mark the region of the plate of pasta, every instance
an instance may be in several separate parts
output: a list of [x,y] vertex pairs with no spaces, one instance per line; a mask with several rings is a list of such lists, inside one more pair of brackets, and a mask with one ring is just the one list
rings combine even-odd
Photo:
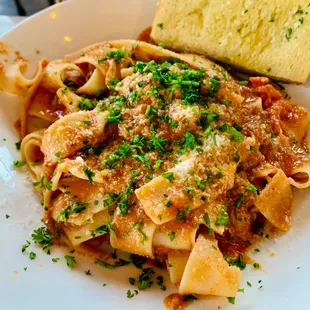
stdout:
[[164,26],[155,19],[151,30],[157,1],[82,1],[76,0],[53,6],[23,23],[1,38],[0,47],[0,236],[2,245],[0,286],[2,294],[0,305],[6,309],[72,307],[76,308],[155,309],[271,309],[288,309],[294,307],[309,309],[308,293],[310,220],[310,157],[307,145],[310,102],[309,80],[305,85],[282,84],[264,76],[240,74],[224,63],[215,62],[192,51],[174,51],[155,39]]

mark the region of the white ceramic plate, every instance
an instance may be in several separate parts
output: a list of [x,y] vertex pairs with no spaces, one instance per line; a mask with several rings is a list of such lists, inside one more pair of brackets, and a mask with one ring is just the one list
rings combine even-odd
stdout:
[[[117,270],[106,270],[77,257],[77,269],[72,271],[66,266],[63,256],[66,250],[54,249],[49,257],[33,244],[25,254],[21,254],[21,246],[26,239],[31,240],[30,236],[33,229],[39,227],[42,214],[38,198],[26,178],[25,173],[12,169],[12,160],[20,158],[20,153],[15,150],[15,142],[19,140],[13,126],[14,121],[19,118],[19,100],[13,96],[0,94],[0,280],[0,309],[6,310],[17,309],[64,309],[68,307],[76,310],[85,309],[163,309],[162,300],[169,292],[176,291],[171,285],[166,292],[160,291],[155,284],[153,289],[143,292],[131,299],[126,298],[127,289],[135,289],[128,283],[128,277],[138,275],[138,271],[129,267],[124,267]],[[140,31],[151,24],[155,10],[156,0],[74,0],[55,6],[27,20],[5,35],[1,40],[12,45],[34,64],[44,55],[51,59],[55,59],[89,44],[104,40],[115,39],[135,38]],[[293,309],[306,310],[310,309],[309,289],[310,267],[309,261],[310,251],[310,190],[295,191],[294,201],[293,226],[290,232],[271,240],[266,240],[260,245],[261,253],[253,253],[252,257],[263,266],[264,271],[257,271],[250,265],[244,273],[241,288],[245,288],[244,294],[238,293],[235,306],[230,306],[224,298],[207,298],[202,301],[193,302],[192,309],[220,309],[231,308],[249,310],[271,309],[275,310]],[[310,108],[310,81],[304,86],[288,86],[288,91],[294,102]],[[31,261],[28,257],[30,251],[36,252],[37,258]],[[52,257],[61,257],[60,262],[52,263]],[[90,269],[92,276],[86,276],[84,271]],[[251,283],[252,287],[247,286],[247,281]],[[36,50],[40,50],[41,54],[37,55]],[[5,57],[0,54],[0,61]],[[11,217],[6,219],[6,213]]]

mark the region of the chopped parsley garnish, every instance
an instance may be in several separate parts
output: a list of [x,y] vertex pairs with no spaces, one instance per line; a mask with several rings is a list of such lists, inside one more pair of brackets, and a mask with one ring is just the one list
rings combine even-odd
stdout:
[[127,298],[132,298],[136,295],[133,293],[132,293],[129,289],[127,292]]
[[288,28],[285,34],[285,37],[287,41],[290,41],[291,37],[292,39],[292,35],[293,31],[292,28]]
[[145,115],[148,119],[152,120],[153,119],[157,116],[158,111],[157,108],[153,107],[149,105],[148,104],[146,111],[145,110]]
[[104,200],[103,199],[103,204],[104,208],[106,208],[114,204],[116,201],[118,197],[118,195],[113,194],[109,194],[109,198],[108,198]]
[[243,204],[246,198],[245,197],[243,194],[239,193],[238,195],[238,199],[234,204],[235,207],[238,208]]
[[193,187],[189,186],[190,187],[186,187],[186,192],[187,194],[190,199],[193,199],[196,193],[195,189]]
[[129,283],[132,285],[134,285],[136,280],[135,279],[131,277],[130,279],[129,277]]
[[235,297],[227,297],[228,302],[234,305],[235,303]]
[[71,207],[72,212],[77,213],[79,213],[85,210],[88,205],[88,203],[81,204],[76,202],[74,202]]
[[141,234],[142,238],[142,239],[141,243],[144,244],[144,243],[147,239],[147,235],[145,234],[141,228],[142,225],[143,227],[144,223],[140,221],[134,224],[133,225],[134,228]]
[[95,263],[102,267],[109,269],[113,269],[117,266],[113,265],[112,265],[101,260],[97,259],[96,258]]
[[[74,81],[67,79],[66,79],[62,82],[73,91],[75,91],[78,87],[78,86]],[[69,104],[73,104],[71,103],[73,102],[69,103]],[[55,73],[57,73],[56,71]]]
[[170,183],[174,183],[172,182],[176,179],[174,177],[174,173],[172,172],[166,172],[162,174],[162,178],[163,177],[169,181]]
[[26,243],[22,245],[22,249],[21,250],[23,254],[30,245],[30,242],[27,240],[26,239]]
[[59,258],[52,258],[52,262],[56,263],[57,262],[61,259]]
[[115,230],[114,230],[111,222],[110,221],[106,221],[105,223],[109,231],[109,232],[113,234],[116,239],[117,237]]
[[134,159],[141,162],[145,165],[146,169],[151,170],[152,168],[152,167],[147,156],[145,155],[139,155],[135,154],[131,157]]
[[211,87],[211,91],[212,93],[216,93],[219,90],[220,86],[220,80],[217,76],[213,76],[209,81],[210,81],[212,86]]
[[[147,73],[152,71],[152,78],[158,81],[161,86],[165,88],[169,88],[169,92],[168,101],[172,101],[174,93],[177,89],[181,89],[181,99],[182,104],[187,105],[191,105],[197,102],[200,98],[200,89],[202,84],[201,79],[204,76],[205,70],[202,69],[198,70],[190,69],[185,65],[181,63],[176,59],[169,59],[161,64],[157,64],[153,61],[146,63],[139,61],[135,64],[134,68],[134,72]],[[183,69],[187,69],[183,74],[181,74],[168,70],[173,65],[171,64],[175,64]]]
[[124,142],[121,142],[121,143],[118,150],[115,151],[110,155],[102,162],[102,166],[103,168],[106,166],[112,169],[116,168],[120,160],[126,157],[129,157],[133,155],[133,151],[132,147]]
[[159,27],[162,31],[163,27],[163,23],[159,23],[158,25],[157,23],[157,27]]
[[162,276],[158,276],[157,279],[157,283],[159,286],[161,290],[165,291],[166,289],[166,288],[163,284],[163,277]]
[[139,256],[135,254],[131,254],[130,257],[131,261],[135,267],[139,269],[143,269],[143,265],[147,260],[147,258],[142,256]]
[[32,252],[29,253],[29,258],[30,260],[34,260],[36,257],[36,253]]
[[250,287],[252,287],[252,284],[248,281],[247,280],[247,285]]
[[151,126],[151,136],[148,142],[149,148],[152,150],[156,150],[162,153],[165,152],[165,147],[168,143],[168,140],[164,138],[158,137],[156,134],[156,132],[153,126]]
[[211,133],[214,129],[212,126],[208,126],[205,131],[204,131],[202,135],[204,136],[202,137],[208,138],[209,137]]
[[62,89],[61,90],[61,94],[64,95],[67,93],[67,87],[66,87]]
[[201,189],[203,191],[206,189],[207,185],[206,186],[206,181],[201,180],[197,179],[195,179],[195,181],[199,189]]
[[213,179],[210,175],[206,180],[203,180],[195,179],[195,182],[200,190],[204,191],[205,190],[207,185],[213,181]]
[[46,182],[45,185],[46,189],[51,190],[52,188],[52,182],[50,181]]
[[228,72],[224,70],[220,70],[221,75],[225,78],[226,81],[229,81],[229,76]]
[[39,185],[40,185],[41,188],[45,187],[50,190],[52,189],[52,183],[53,182],[49,181],[45,183],[44,182],[45,177],[44,176],[38,181],[36,181],[32,183],[34,187],[35,185],[35,187]]
[[187,217],[187,216],[191,211],[191,210],[190,206],[185,206],[185,208],[181,210],[179,209],[177,209],[177,211],[176,220],[181,221],[185,221]]
[[81,121],[86,125],[89,126],[91,123],[91,121],[87,120],[83,120],[85,121]]
[[5,215],[6,219],[9,219],[10,217],[11,216],[7,214]]
[[110,58],[114,59],[118,65],[125,56],[125,51],[123,50],[119,49],[115,51],[111,50],[107,52],[107,56],[103,57],[98,60],[98,64],[102,64],[103,62],[109,58]]
[[255,269],[259,269],[260,268],[260,264],[256,262],[253,264],[253,266]]
[[164,162],[164,161],[159,159],[158,161],[157,159],[153,167],[155,170],[159,168],[160,168],[161,164],[165,163]]
[[224,100],[221,100],[220,104],[221,102],[221,104],[226,106],[227,108],[230,104],[231,103],[227,100],[223,99]]
[[187,295],[183,295],[183,301],[187,302],[188,301],[193,301],[198,299],[198,298],[191,294],[185,294]]
[[235,82],[238,82],[236,83],[243,86],[248,84],[250,82],[246,81],[239,81],[241,80]]
[[249,184],[246,186],[246,190],[256,195],[260,194],[259,193],[259,189],[255,186],[253,184]]
[[109,232],[109,230],[107,226],[105,225],[103,225],[91,231],[91,235],[94,237],[101,235],[108,234]]
[[83,167],[85,168],[83,170],[85,175],[87,176],[90,183],[93,183],[93,178],[95,175],[95,173],[87,167]]
[[219,114],[217,112],[211,113],[207,111],[203,111],[201,114],[200,122],[201,126],[205,127],[210,126],[213,121],[219,119]]
[[64,209],[59,212],[56,217],[56,220],[57,222],[62,221],[64,222],[68,220],[70,214],[70,210],[67,208],[68,209]]
[[114,108],[113,106],[109,106],[108,110],[109,112],[109,116],[106,117],[107,122],[110,123],[120,123],[121,121],[121,109]]
[[183,144],[183,148],[187,148],[194,149],[196,144],[195,136],[189,132],[187,131],[184,135],[185,140]]
[[13,161],[13,166],[17,168],[23,167],[24,166],[26,162],[23,160],[17,160]]
[[143,95],[143,92],[133,91],[128,97],[129,100],[133,103],[137,103],[142,95]]
[[33,231],[32,235],[31,235],[34,242],[39,244],[42,246],[43,250],[47,249],[53,245],[53,243],[51,239],[51,234],[49,230],[45,227],[41,227]]
[[92,271],[89,270],[85,271],[85,274],[89,276],[90,274],[91,276],[91,272]]
[[21,146],[22,140],[21,140],[15,143],[15,145],[17,150],[20,150]]
[[155,273],[153,269],[151,268],[146,268],[141,270],[143,271],[139,277],[138,282],[138,286],[139,290],[145,290],[151,287],[153,283],[154,282],[150,281],[150,277]]
[[273,14],[270,19],[269,22],[274,22],[275,20],[275,14]]
[[304,12],[299,4],[298,10],[297,8],[296,14],[303,14]]
[[96,258],[95,263],[102,267],[109,269],[113,269],[119,267],[121,267],[127,265],[131,263],[130,261],[127,261],[123,259],[119,259],[119,261],[116,261],[114,265],[112,265],[101,260],[97,259]]
[[168,200],[165,204],[165,206],[169,208],[169,206],[170,208],[172,204],[171,200]]
[[223,204],[221,207],[220,212],[216,221],[216,225],[218,226],[220,225],[227,226],[229,223],[229,217],[227,211],[227,207]]
[[204,222],[208,229],[208,234],[211,235],[212,235],[213,231],[211,228],[211,223],[208,213],[205,213],[203,218],[204,220]]
[[169,115],[165,114],[163,114],[159,116],[159,119],[164,121],[164,122],[168,124],[173,128],[176,129],[174,128],[178,128],[179,124],[178,126],[178,122],[169,117]]
[[243,255],[241,254],[240,253],[236,259],[230,259],[228,262],[230,266],[235,266],[239,268],[241,269],[239,270],[244,270],[246,268],[246,264],[243,259]]
[[116,78],[112,78],[107,84],[108,88],[112,90],[114,90],[115,86],[121,81]]
[[90,99],[86,98],[80,98],[82,99],[78,102],[77,107],[80,110],[90,110],[95,108],[97,104],[97,102],[95,101],[91,101]]
[[171,242],[175,239],[175,232],[170,232],[169,231],[168,236]]
[[130,208],[129,201],[130,196],[133,194],[134,190],[131,188],[127,186],[124,192],[123,194],[122,192],[122,198],[121,200],[117,205],[120,211],[121,216],[124,216],[128,214]]
[[242,142],[244,139],[244,135],[241,134],[236,128],[232,127],[225,123],[225,124],[218,128],[222,132],[227,132],[229,135],[231,140],[237,142]]
[[66,255],[64,257],[66,261],[67,266],[71,269],[73,269],[76,263],[76,261],[74,256]]
[[137,290],[134,290],[133,294],[129,289],[127,292],[127,298],[132,298],[139,293],[138,292]]

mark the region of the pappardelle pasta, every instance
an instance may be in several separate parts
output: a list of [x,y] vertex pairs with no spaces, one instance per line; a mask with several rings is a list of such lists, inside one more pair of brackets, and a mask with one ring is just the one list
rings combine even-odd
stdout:
[[40,62],[36,76],[30,81],[19,72],[23,63],[16,63],[10,70],[16,74],[2,72],[0,78],[3,90],[25,95],[21,118],[22,154],[32,173],[35,187],[42,193],[45,207],[44,221],[56,242],[65,243],[94,257],[106,255],[99,249],[102,243],[109,243],[113,248],[166,263],[172,283],[179,284],[179,293],[234,297],[239,289],[245,251],[263,236],[265,226],[287,232],[291,225],[291,185],[300,188],[310,187],[310,163],[305,137],[309,121],[308,110],[287,101],[277,87],[264,77],[253,77],[246,81],[238,81],[223,68],[201,56],[177,53],[140,41],[121,40],[95,44],[62,59],[49,62],[45,59]]

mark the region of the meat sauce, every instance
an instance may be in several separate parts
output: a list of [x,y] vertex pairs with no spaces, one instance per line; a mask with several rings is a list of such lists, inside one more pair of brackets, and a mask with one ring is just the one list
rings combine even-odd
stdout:
[[185,301],[183,296],[177,293],[173,293],[175,294],[171,294],[164,299],[164,305],[167,310],[183,310],[187,308],[188,305],[189,307],[190,301]]
[[[179,161],[182,150],[180,146],[185,144],[184,137],[188,136],[195,142],[195,134],[200,134],[209,128],[204,124],[210,121],[204,118],[213,117],[212,121],[226,121],[246,138],[255,137],[255,146],[251,145],[251,153],[244,162],[239,160],[250,150],[240,150],[240,154],[232,154],[231,148],[219,158],[215,156],[203,162],[203,155],[200,164],[206,169],[212,163],[221,164],[233,156],[238,164],[233,187],[226,191],[221,184],[215,189],[222,194],[217,199],[227,206],[230,223],[223,235],[214,233],[220,249],[226,258],[235,259],[245,254],[246,250],[262,238],[266,220],[254,206],[255,195],[245,189],[251,180],[261,190],[266,184],[252,178],[253,168],[260,168],[267,164],[281,168],[288,177],[299,162],[310,160],[304,139],[305,131],[299,127],[306,128],[309,122],[308,111],[285,100],[279,90],[265,77],[250,78],[248,86],[240,86],[228,79],[218,78],[222,86],[217,97],[213,93],[207,101],[200,104],[209,111],[200,114],[189,104],[181,104],[184,93],[178,89],[172,92],[164,87],[160,89],[162,85],[146,73],[133,73],[134,78],[128,77],[124,78],[116,93],[110,90],[104,91],[107,97],[111,94],[124,96],[128,102],[121,110],[122,121],[117,124],[112,122],[106,126],[105,137],[100,143],[104,151],[97,156],[89,156],[91,147],[88,143],[76,154],[84,159],[88,167],[95,171],[101,171],[103,166],[111,172],[103,177],[107,193],[118,194],[125,191],[131,182],[130,175],[132,170],[140,171],[134,183],[135,189],[149,182],[154,177],[150,172],[152,166],[159,157],[162,162],[154,173],[155,177],[173,168]],[[55,101],[55,94],[40,87],[28,112],[44,119],[43,115],[49,115],[51,121],[54,121],[68,112]],[[150,143],[147,151],[147,159],[131,155],[119,155],[120,146],[132,145],[135,140],[134,148],[142,150],[144,144],[154,138],[154,131],[157,138],[155,146]],[[169,310],[184,309],[190,302],[177,293],[166,297],[164,304]],[[87,80],[77,71],[65,71],[66,85],[75,89],[83,85]],[[160,262],[164,262],[169,250],[162,245],[154,249],[155,259]],[[214,76],[220,76],[221,69],[214,67],[207,74],[206,80],[214,80]],[[83,244],[96,249],[105,238],[96,238]],[[214,84],[189,95],[203,98],[213,86]],[[150,42],[150,28],[142,32],[138,39]],[[133,194],[127,202],[137,208],[143,209]],[[180,73],[184,68],[182,63],[178,65],[172,64],[169,70]],[[194,216],[190,213],[184,221],[184,226],[194,224]],[[92,68],[81,67],[86,76],[90,75]],[[178,205],[182,203],[180,194],[172,203]],[[230,102],[222,102],[227,98],[235,97],[240,99]],[[211,170],[210,183],[218,181]],[[198,234],[205,231],[207,227],[199,227]],[[208,178],[195,171],[199,179]],[[113,161],[118,157],[123,156],[119,164]],[[36,102],[41,108],[41,112],[35,109]],[[191,65],[184,70],[196,70]],[[111,101],[109,106],[115,107],[115,102]],[[186,185],[196,186],[197,181]],[[191,203],[192,198],[188,196],[186,200]],[[179,192],[185,195],[183,187]],[[160,104],[167,104],[163,109]],[[185,86],[189,81],[183,81]],[[211,189],[213,184],[207,184]],[[198,138],[198,145],[202,145]],[[201,74],[197,70],[195,74]]]

